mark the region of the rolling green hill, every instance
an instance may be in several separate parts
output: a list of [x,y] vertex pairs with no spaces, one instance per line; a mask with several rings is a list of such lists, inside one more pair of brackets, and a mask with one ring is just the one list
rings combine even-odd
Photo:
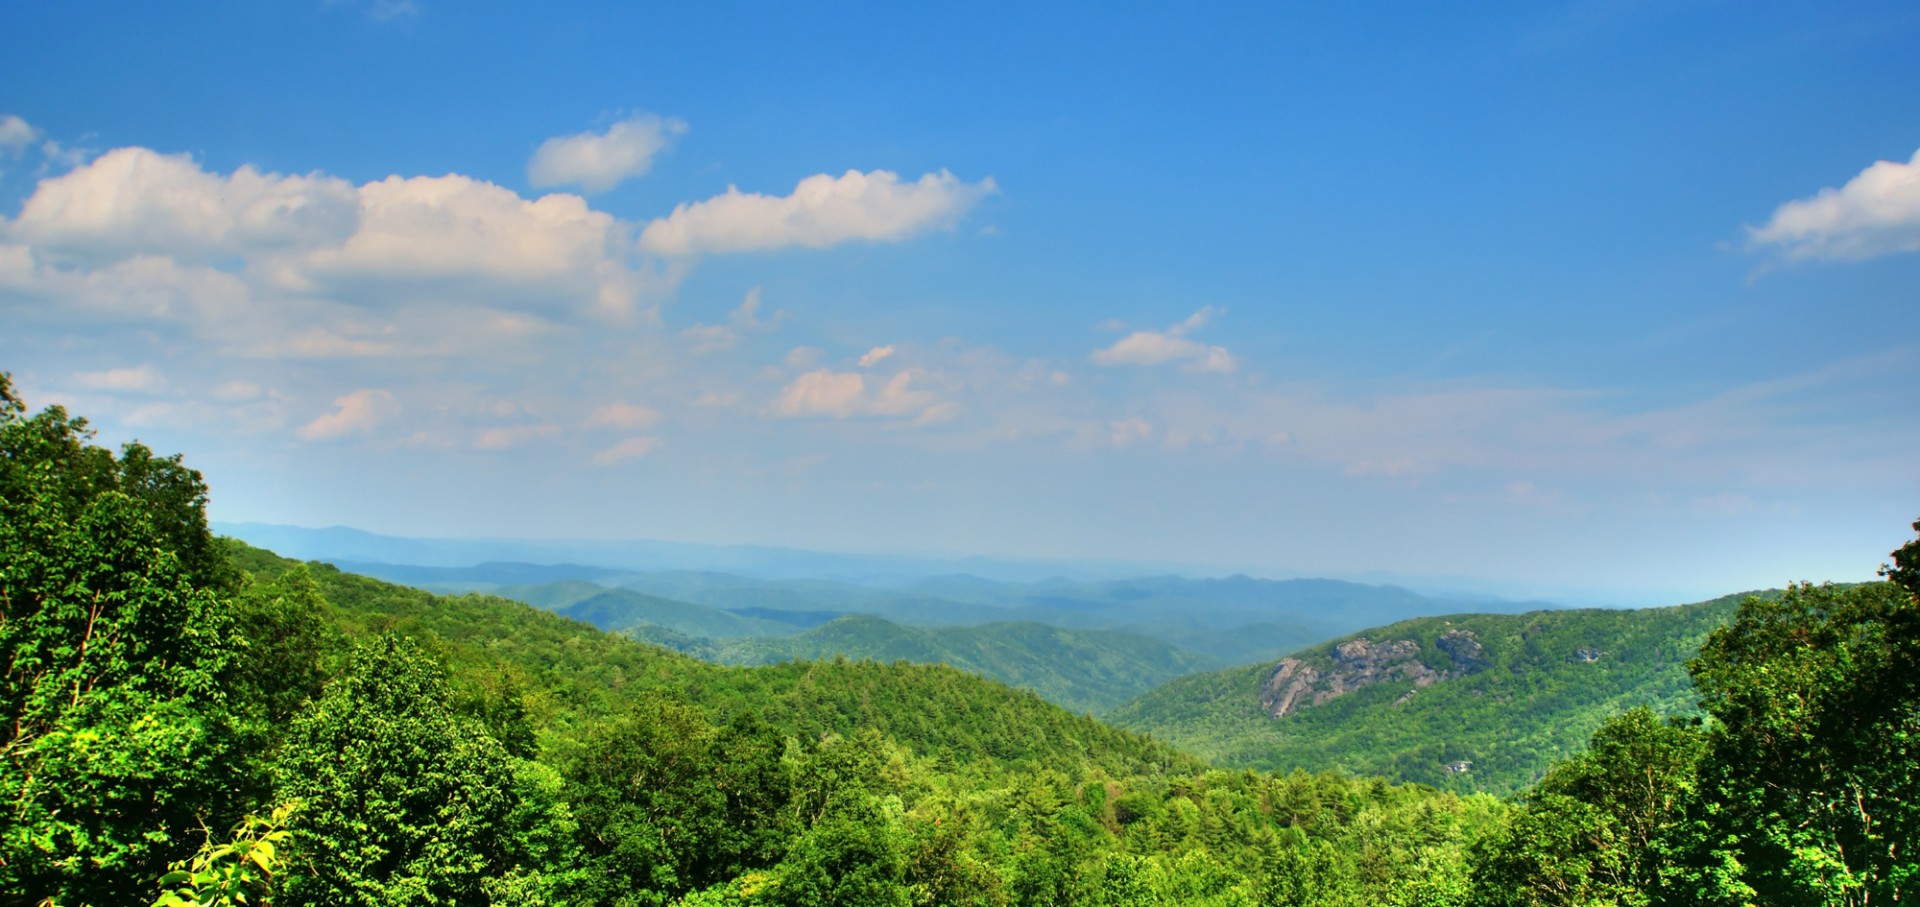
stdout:
[[1150,733],[1221,765],[1273,769],[1331,769],[1497,793],[1515,792],[1536,780],[1553,761],[1579,751],[1605,718],[1641,704],[1671,715],[1695,711],[1695,697],[1684,665],[1709,631],[1729,620],[1742,596],[1730,596],[1699,604],[1655,609],[1545,611],[1514,615],[1459,615],[1403,621],[1300,651],[1288,659],[1177,679],[1110,713],[1110,721]]
[[[659,691],[716,715],[755,714],[802,740],[872,728],[912,749],[987,771],[1046,769],[1074,774],[1093,769],[1123,776],[1154,774],[1173,766],[1198,767],[1198,763],[1154,739],[1072,713],[1037,696],[943,665],[918,665],[842,659],[751,667],[723,666],[602,631],[576,620],[492,595],[442,596],[349,573],[318,562],[307,567],[327,603],[329,621],[339,635],[352,640],[391,630],[428,641],[452,669],[456,684],[473,698],[504,685],[518,692],[546,748],[568,749],[584,728],[621,714],[629,702],[646,691]],[[234,564],[261,582],[270,581],[300,564],[228,538],[225,548]]]
[[1104,712],[1170,679],[1221,665],[1218,660],[1137,634],[1098,630],[1071,630],[1030,622],[1009,622],[966,627],[923,628],[900,625],[873,616],[858,615],[841,618],[797,635],[727,640],[692,639],[693,634],[672,626],[664,634],[653,628],[633,628],[630,635],[718,662],[732,664],[770,664],[792,660],[817,660],[835,657],[950,665],[1012,686],[1032,690],[1050,701],[1076,711]]

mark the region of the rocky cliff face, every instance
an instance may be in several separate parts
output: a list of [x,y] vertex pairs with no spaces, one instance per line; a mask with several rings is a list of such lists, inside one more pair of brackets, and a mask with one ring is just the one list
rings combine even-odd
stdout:
[[1487,666],[1483,647],[1471,630],[1449,629],[1432,642],[1435,648],[1447,654],[1452,665],[1445,670],[1436,670],[1420,660],[1421,642],[1409,639],[1377,642],[1362,637],[1340,643],[1330,648],[1331,667],[1319,667],[1299,658],[1284,658],[1264,682],[1260,699],[1263,710],[1274,718],[1283,718],[1311,705],[1317,705],[1375,683],[1409,679],[1416,690],[1455,677],[1473,673]]

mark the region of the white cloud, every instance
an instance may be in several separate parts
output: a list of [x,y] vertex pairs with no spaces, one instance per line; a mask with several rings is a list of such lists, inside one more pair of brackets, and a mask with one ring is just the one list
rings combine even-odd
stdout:
[[1213,315],[1212,307],[1203,307],[1185,320],[1162,331],[1134,331],[1111,345],[1091,353],[1090,360],[1097,365],[1154,366],[1178,361],[1186,371],[1222,373],[1234,371],[1238,366],[1234,357],[1223,347],[1205,344],[1186,338],[1187,333],[1204,325]]
[[656,423],[660,416],[659,411],[647,406],[620,402],[614,402],[596,408],[586,421],[586,428],[611,428],[627,430],[637,430],[649,428]]
[[157,371],[148,363],[137,367],[112,369],[102,371],[78,373],[74,375],[74,383],[81,388],[99,391],[144,393],[161,389],[166,384]]
[[895,173],[879,169],[868,174],[850,170],[838,178],[821,173],[801,180],[792,194],[783,197],[741,192],[732,186],[722,195],[695,203],[678,205],[669,216],[651,221],[640,236],[640,249],[669,256],[765,250],[796,246],[823,248],[852,240],[895,241],[932,228],[950,225],[983,197],[997,190],[991,178],[969,185],[944,170],[904,184]]
[[783,362],[789,367],[797,369],[808,368],[818,361],[823,351],[815,347],[801,346],[791,349],[783,358]]
[[1812,197],[1788,202],[1779,206],[1765,226],[1748,228],[1750,248],[1772,247],[1789,260],[1810,259],[1859,260],[1891,253],[1920,251],[1920,150],[1907,162],[1877,161],[1838,189],[1825,188]]
[[456,175],[440,177],[391,178],[359,187],[359,227],[342,243],[314,249],[301,266],[318,279],[414,281],[460,279],[482,289],[503,281],[509,290],[553,289],[561,300],[591,300],[596,310],[617,314],[629,310],[643,282],[617,259],[620,225],[608,214],[592,210],[579,195],[555,194],[529,200],[501,186]]
[[31,244],[36,251],[93,262],[143,255],[159,255],[191,260],[276,248],[302,247],[341,240],[352,232],[357,214],[353,187],[347,181],[319,175],[282,176],[242,166],[227,178],[206,172],[185,155],[164,155],[144,148],[113,149],[85,166],[40,182],[6,230],[10,240]]
[[41,132],[15,114],[0,115],[0,149],[4,149],[17,157],[41,137]]
[[38,265],[96,270],[129,260],[156,259],[187,267],[212,267],[247,284],[252,295],[337,298],[361,307],[401,305],[414,300],[452,301],[469,310],[476,303],[621,315],[630,312],[644,290],[664,279],[629,268],[627,229],[609,214],[592,210],[580,196],[557,194],[528,200],[503,187],[459,175],[413,178],[394,177],[360,186],[322,174],[283,176],[242,167],[227,176],[207,172],[185,155],[165,155],[142,148],[121,148],[61,176],[42,180],[13,222],[0,222],[6,241],[29,248]]
[[859,366],[865,368],[870,367],[892,355],[896,351],[892,344],[873,348],[859,358],[858,362]]
[[298,436],[307,440],[331,440],[354,434],[365,434],[398,415],[401,407],[393,394],[383,389],[361,389],[336,399],[332,410],[311,421],[297,431]]
[[596,452],[593,457],[593,462],[598,465],[607,466],[628,460],[641,458],[659,447],[659,440],[653,437],[640,436],[625,439],[610,447]]
[[861,374],[820,369],[800,375],[782,389],[775,410],[782,416],[814,416],[841,419],[857,416],[878,416],[892,418],[914,417],[921,423],[944,420],[953,414],[954,408],[949,405],[937,405],[934,392],[912,388],[914,373],[908,370],[897,372],[883,384],[871,386]]
[[836,418],[845,418],[857,414],[865,389],[865,381],[861,375],[853,373],[841,373],[823,369],[802,374],[782,390],[776,409],[782,416],[824,416]]
[[586,132],[548,139],[537,149],[527,165],[529,184],[540,188],[573,184],[590,193],[604,192],[625,180],[643,175],[650,167],[653,157],[688,128],[683,121],[643,113],[615,123],[602,133]]

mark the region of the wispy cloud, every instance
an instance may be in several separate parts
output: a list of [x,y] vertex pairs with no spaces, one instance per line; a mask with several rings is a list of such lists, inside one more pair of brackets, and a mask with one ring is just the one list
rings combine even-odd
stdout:
[[1224,347],[1200,343],[1185,337],[1188,333],[1205,325],[1214,313],[1212,307],[1203,307],[1185,320],[1162,331],[1134,331],[1108,347],[1096,351],[1088,357],[1094,364],[1106,366],[1154,366],[1178,362],[1186,371],[1222,373],[1231,372],[1237,368],[1238,362]]
[[982,198],[997,190],[991,178],[968,184],[946,171],[927,174],[914,182],[902,182],[896,174],[881,169],[866,173],[850,170],[838,178],[823,174],[803,178],[789,196],[743,193],[733,186],[720,196],[676,207],[670,215],[651,221],[640,235],[640,247],[647,252],[672,256],[768,250],[789,247],[824,248],[851,241],[897,241],[925,231],[952,224]]
[[602,132],[586,132],[547,139],[534,153],[527,166],[529,184],[537,188],[576,184],[588,193],[604,192],[627,180],[641,176],[649,170],[655,156],[688,130],[685,121],[641,113],[615,123]]
[[650,428],[659,420],[661,413],[652,407],[621,402],[615,402],[600,406],[591,413],[585,424],[587,428],[608,428],[634,430]]
[[90,390],[113,392],[152,392],[165,387],[165,381],[151,365],[144,364],[140,366],[78,373],[73,376],[75,386]]
[[335,440],[352,435],[369,433],[400,414],[400,405],[392,393],[383,389],[361,389],[336,399],[332,410],[316,418],[299,429],[297,433],[303,439],[317,441]]
[[15,114],[0,115],[0,148],[14,156],[18,156],[40,139],[42,133]]
[[914,371],[901,370],[883,383],[870,382],[860,373],[820,369],[800,375],[782,389],[774,407],[780,416],[844,419],[859,416],[910,418],[922,423],[942,420],[951,414],[951,408],[939,405],[933,392],[913,387]]
[[691,352],[698,354],[729,348],[736,344],[743,334],[773,331],[785,317],[784,310],[776,311],[771,318],[761,319],[758,314],[761,303],[761,288],[755,287],[748,292],[740,305],[730,312],[727,323],[720,325],[697,324],[682,331],[680,335],[692,342]]
[[660,442],[656,437],[638,436],[625,439],[594,454],[593,461],[596,465],[609,466],[646,456],[660,446]]

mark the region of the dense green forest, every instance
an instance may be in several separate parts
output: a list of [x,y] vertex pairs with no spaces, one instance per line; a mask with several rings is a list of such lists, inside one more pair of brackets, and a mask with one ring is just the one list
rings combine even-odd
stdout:
[[1709,633],[1731,621],[1745,595],[1669,608],[1542,611],[1518,615],[1459,615],[1403,621],[1305,650],[1285,660],[1180,678],[1109,714],[1115,724],[1149,733],[1219,764],[1260,769],[1329,768],[1465,790],[1509,794],[1535,783],[1553,762],[1577,753],[1607,718],[1640,705],[1674,716],[1698,714],[1687,665]]
[[1896,552],[1887,582],[1849,588],[1799,586],[1777,599],[1747,598],[1688,665],[1703,718],[1666,720],[1643,708],[1609,719],[1586,752],[1553,766],[1538,786],[1513,801],[1326,771],[1275,774],[1219,767],[951,667],[839,660],[756,667],[717,666],[496,596],[436,596],[213,538],[205,523],[206,486],[182,461],[133,444],[115,452],[93,445],[85,424],[56,407],[32,414],[0,375],[0,805],[0,904],[364,905],[1501,904],[1869,904],[1915,897],[1920,708],[1920,540]]
[[[1009,622],[967,626],[913,627],[863,613],[836,617],[811,627],[579,581],[500,587],[496,593],[606,630],[725,665],[771,665],[789,661],[844,658],[885,662],[904,661],[925,665],[943,664],[1039,694],[1042,698],[1075,711],[1099,713],[1111,709],[1171,679],[1220,666],[1219,660],[1186,651],[1165,642],[1119,631],[1072,630],[1031,622]],[[785,615],[811,615],[819,612],[775,612]]]

